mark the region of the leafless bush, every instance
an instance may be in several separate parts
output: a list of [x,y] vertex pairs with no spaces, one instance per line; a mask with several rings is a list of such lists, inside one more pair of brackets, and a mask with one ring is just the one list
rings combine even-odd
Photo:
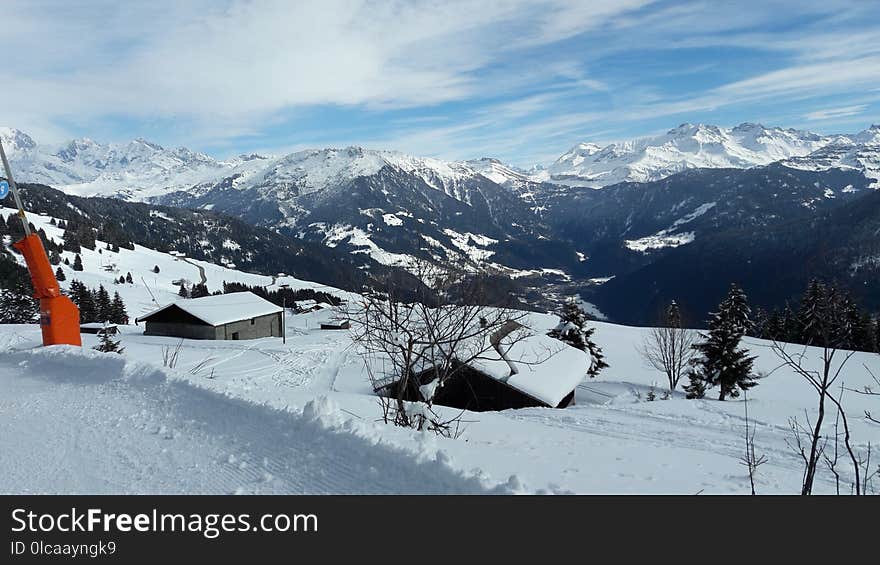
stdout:
[[750,426],[748,407],[748,403],[747,392],[744,392],[745,430],[744,436],[745,440],[745,450],[744,454],[740,459],[740,463],[747,467],[749,476],[751,491],[752,496],[756,494],[755,480],[757,471],[760,466],[767,462],[767,458],[763,455],[757,455],[755,449],[755,442],[756,426]]
[[680,379],[684,374],[696,352],[693,347],[696,340],[696,333],[691,330],[683,328],[677,306],[673,302],[660,318],[659,326],[650,329],[639,350],[642,356],[650,366],[666,375],[670,392],[674,391]]
[[176,368],[179,356],[179,355],[183,345],[183,338],[177,342],[176,347],[164,346],[162,348],[162,352],[163,366],[167,368]]
[[[845,447],[853,465],[856,493],[860,494],[861,487],[859,477],[860,471],[852,444],[848,420],[842,404],[842,397],[836,398],[832,392],[832,387],[838,380],[845,366],[854,353],[850,351],[841,351],[831,346],[822,347],[821,369],[811,369],[806,361],[808,348],[802,345],[797,353],[790,353],[786,348],[786,344],[774,342],[771,349],[782,361],[782,366],[787,366],[804,379],[815,390],[817,397],[817,418],[812,422],[807,418],[807,426],[800,425],[794,417],[790,427],[795,437],[795,450],[803,459],[805,465],[801,495],[811,495],[819,462],[823,458],[824,444],[823,426],[826,413],[826,403],[830,402],[837,408],[840,422],[843,426]],[[805,436],[808,449],[804,447],[801,435]]]
[[[197,375],[204,371],[211,362],[216,358],[208,356],[210,357],[206,357],[189,369],[189,373],[192,375]],[[212,373],[213,375],[213,368]]]
[[[526,361],[509,359],[508,355],[513,346],[530,335],[525,324],[527,313],[509,308],[485,305],[484,289],[479,280],[471,279],[465,271],[448,265],[425,264],[414,266],[417,276],[426,283],[426,292],[418,301],[402,302],[396,299],[393,284],[381,292],[367,292],[359,299],[343,305],[342,316],[351,322],[350,333],[362,357],[373,388],[379,395],[383,421],[399,426],[431,431],[444,436],[457,437],[461,432],[461,415],[446,419],[434,409],[434,397],[448,380],[477,360],[500,357],[510,365],[512,375],[517,372],[516,364]],[[407,392],[417,389],[423,402],[407,402]],[[529,364],[541,362],[555,352],[548,351],[540,359],[530,360]]]

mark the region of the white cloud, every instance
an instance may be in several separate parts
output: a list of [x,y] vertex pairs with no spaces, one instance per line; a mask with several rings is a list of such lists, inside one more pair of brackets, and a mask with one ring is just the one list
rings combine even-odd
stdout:
[[809,120],[820,120],[835,119],[845,117],[860,115],[867,109],[868,105],[865,104],[834,108],[830,108],[807,113],[803,116]]
[[186,119],[213,131],[228,129],[236,133],[285,109],[318,105],[364,105],[382,109],[430,105],[482,95],[480,81],[474,74],[524,39],[536,45],[557,40],[597,25],[632,8],[645,4],[645,0],[601,0],[576,10],[570,2],[555,0],[434,1],[430,0],[379,2],[369,0],[229,1],[222,3],[194,0],[189,2],[119,3],[104,2],[83,7],[65,3],[15,2],[3,10],[4,29],[15,29],[16,64],[0,71],[0,81],[15,85],[0,109],[0,122],[18,124],[17,115],[42,115],[48,120],[87,120],[95,117],[118,116],[145,119]]

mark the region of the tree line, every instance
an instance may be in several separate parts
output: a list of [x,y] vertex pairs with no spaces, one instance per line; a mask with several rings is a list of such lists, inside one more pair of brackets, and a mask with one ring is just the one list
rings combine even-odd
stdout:
[[841,349],[859,351],[876,352],[880,351],[880,315],[873,315],[859,306],[846,291],[839,288],[833,284],[814,279],[809,283],[800,300],[795,303],[767,311],[759,309],[756,311],[750,335],[769,340],[815,346],[822,346],[824,336],[819,334],[820,318],[828,315],[829,308],[834,310],[834,320],[830,321],[835,327],[828,327],[841,342],[834,344]]

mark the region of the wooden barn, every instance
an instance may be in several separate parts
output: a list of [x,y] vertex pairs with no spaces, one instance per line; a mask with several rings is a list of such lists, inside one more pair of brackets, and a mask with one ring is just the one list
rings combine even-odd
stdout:
[[[490,411],[531,407],[566,408],[574,403],[575,389],[585,378],[590,362],[588,354],[544,335],[533,335],[512,345],[503,356],[493,351],[467,364],[459,364],[454,373],[441,388],[430,386],[435,377],[433,368],[428,368],[416,374],[406,385],[402,398],[409,401],[424,401],[425,390],[433,390],[435,404],[474,411]],[[394,380],[376,390],[379,395],[396,397],[403,385],[399,380]]]
[[137,318],[136,323],[145,322],[145,335],[166,336],[195,339],[226,340],[241,340],[268,337],[282,337],[284,329],[283,325],[282,308],[250,292],[238,292],[226,294],[215,295],[192,299],[184,299],[164,306],[148,314]]

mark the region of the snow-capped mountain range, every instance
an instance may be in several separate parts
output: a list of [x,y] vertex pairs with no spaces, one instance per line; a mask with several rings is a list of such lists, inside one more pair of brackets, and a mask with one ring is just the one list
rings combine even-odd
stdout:
[[226,179],[237,189],[264,188],[283,194],[294,189],[298,196],[373,174],[389,165],[417,176],[431,186],[466,202],[469,195],[460,191],[461,181],[480,175],[497,184],[512,188],[527,200],[533,196],[530,184],[542,183],[599,188],[621,182],[651,182],[687,169],[702,168],[750,168],[780,161],[794,169],[821,170],[832,168],[857,168],[880,180],[880,126],[875,125],[857,134],[821,135],[805,131],[744,123],[732,128],[701,124],[683,124],[661,135],[602,145],[580,142],[550,165],[526,171],[489,158],[458,162],[412,156],[393,151],[370,150],[358,147],[305,150],[278,157],[253,154],[222,160],[184,148],[169,149],[140,138],[124,144],[101,144],[85,137],[60,144],[42,145],[20,130],[0,126],[0,137],[20,180],[46,184],[80,196],[111,196],[131,200],[149,200],[182,190],[198,194]]
[[[21,131],[0,127],[0,135],[19,181],[49,185],[73,196],[99,196],[217,213],[269,230],[320,255],[324,249],[361,273],[376,275],[398,269],[415,271],[419,261],[453,261],[533,286],[522,292],[533,302],[549,295],[547,281],[563,286],[616,278],[617,286],[648,284],[657,277],[640,275],[641,270],[688,249],[707,249],[709,239],[752,230],[770,231],[791,222],[811,222],[840,208],[852,207],[880,186],[880,125],[853,135],[825,135],[746,124],[727,129],[714,126],[685,124],[663,135],[600,147],[581,143],[548,167],[523,170],[490,158],[453,162],[357,147],[304,150],[280,156],[244,155],[222,161],[184,148],[168,149],[139,138],[129,143],[104,145],[85,138],[58,145],[41,145]],[[620,301],[595,302],[613,315],[620,315]],[[874,259],[846,251],[847,264],[861,264]],[[816,239],[809,230],[798,237],[803,246]],[[307,273],[326,272],[323,265],[311,265]],[[245,264],[246,253],[233,262]]]
[[567,185],[598,188],[622,182],[647,182],[659,180],[687,169],[702,168],[749,168],[781,161],[792,167],[814,170],[833,168],[854,168],[871,171],[878,171],[877,148],[880,143],[880,126],[875,125],[857,134],[823,135],[794,129],[770,128],[755,123],[744,123],[732,128],[724,128],[712,125],[685,123],[661,135],[600,146],[593,143],[580,143],[564,154],[548,168],[532,179]]

